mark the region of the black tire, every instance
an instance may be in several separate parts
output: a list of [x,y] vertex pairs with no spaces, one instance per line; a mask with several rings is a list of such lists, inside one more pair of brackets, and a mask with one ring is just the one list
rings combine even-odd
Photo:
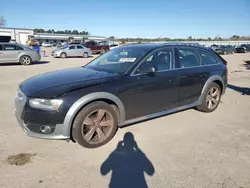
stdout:
[[88,53],[86,52],[83,53],[83,58],[88,58]]
[[67,54],[63,52],[60,54],[61,59],[62,58],[67,58]]
[[20,64],[25,65],[30,65],[32,62],[32,58],[31,60],[30,56],[24,55],[22,56],[21,56],[19,60]]
[[[101,146],[107,143],[112,139],[116,132],[118,127],[118,118],[115,109],[110,105],[104,102],[100,101],[96,102],[94,102],[88,105],[81,110],[77,115],[73,123],[72,128],[72,136],[75,141],[82,146],[86,148],[96,148]],[[98,115],[100,111],[105,111],[105,112],[99,122],[98,119]],[[102,122],[104,123],[107,122],[113,122],[108,126],[101,126]],[[104,135],[105,137],[100,136],[100,131],[105,134]],[[90,125],[90,123],[83,123],[85,122],[91,122],[95,125]],[[94,116],[94,113],[96,113],[96,116]],[[91,117],[92,115],[93,119],[89,117]],[[102,138],[100,137],[104,138],[106,139],[100,139]],[[105,119],[104,121],[102,120]],[[105,131],[106,128],[106,133]]]
[[[221,89],[219,85],[217,83],[213,82],[211,83],[210,83],[208,87],[205,90],[205,91],[201,97],[201,105],[197,106],[196,109],[203,112],[213,112],[218,106],[220,102],[221,94]],[[216,99],[217,103],[215,104],[214,102],[214,106],[211,108],[207,107],[209,106],[209,102],[208,99],[212,97],[207,95],[211,95],[208,93],[211,93],[212,88],[216,88],[218,92],[218,99],[216,95]]]

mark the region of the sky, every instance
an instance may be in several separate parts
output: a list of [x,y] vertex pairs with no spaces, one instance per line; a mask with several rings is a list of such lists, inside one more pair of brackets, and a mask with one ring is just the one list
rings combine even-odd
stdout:
[[250,36],[250,0],[44,0],[40,1],[32,0],[0,0],[0,16],[4,16],[7,23],[6,27],[29,28],[33,29],[38,28],[60,30],[70,30],[89,31],[91,35],[123,37],[142,37],[153,38],[158,37],[181,38],[187,38],[191,36],[195,38],[203,38],[220,36],[221,37],[229,37],[235,34],[238,35]]

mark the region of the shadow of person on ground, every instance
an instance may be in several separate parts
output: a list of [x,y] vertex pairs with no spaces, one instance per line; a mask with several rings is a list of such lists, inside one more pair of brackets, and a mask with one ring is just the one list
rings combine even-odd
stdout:
[[139,148],[136,142],[132,133],[128,132],[124,136],[124,140],[119,142],[116,149],[113,151],[102,165],[100,170],[102,175],[107,175],[111,170],[112,172],[111,180],[109,186],[111,188],[146,188],[148,187],[145,179],[144,172],[153,177],[155,170],[153,165],[143,152]]
[[51,63],[48,61],[36,61],[38,62],[34,62],[29,65],[22,65],[19,63],[0,63],[0,67],[3,66],[28,66],[37,65]]
[[239,87],[234,85],[228,84],[227,87],[241,93],[243,95],[250,95],[250,88],[244,87]]

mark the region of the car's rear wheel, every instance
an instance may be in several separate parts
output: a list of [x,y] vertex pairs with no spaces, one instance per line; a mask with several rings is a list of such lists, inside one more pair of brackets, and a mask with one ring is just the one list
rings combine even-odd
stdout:
[[107,51],[104,49],[105,48],[101,49],[101,54],[103,54]]
[[84,58],[88,58],[88,53],[86,52],[84,52],[83,55]]
[[74,140],[82,146],[88,148],[94,148],[99,147],[105,144],[111,140],[115,134],[117,130],[118,124],[118,120],[116,112],[114,108],[108,104],[104,102],[98,101],[99,102],[94,102],[88,105],[81,110],[77,115],[73,123],[72,132],[72,136]]
[[60,54],[60,57],[63,58],[67,58],[66,52],[65,54],[64,52]]
[[22,57],[21,55],[19,62],[21,63],[19,64],[26,65],[30,65],[32,62],[31,58],[29,56],[25,55],[23,55]]
[[211,112],[215,110],[218,106],[220,102],[221,94],[221,89],[219,85],[217,83],[213,82],[206,88],[206,89],[204,93],[201,97],[201,105],[200,105],[196,107],[199,111],[206,112]]

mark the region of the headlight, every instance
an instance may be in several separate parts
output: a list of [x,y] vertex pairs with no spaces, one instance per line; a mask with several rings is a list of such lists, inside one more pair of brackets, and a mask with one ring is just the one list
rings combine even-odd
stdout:
[[52,111],[58,110],[61,105],[63,102],[63,100],[57,99],[53,99],[49,100],[45,99],[30,99],[29,101],[29,105],[33,108]]

